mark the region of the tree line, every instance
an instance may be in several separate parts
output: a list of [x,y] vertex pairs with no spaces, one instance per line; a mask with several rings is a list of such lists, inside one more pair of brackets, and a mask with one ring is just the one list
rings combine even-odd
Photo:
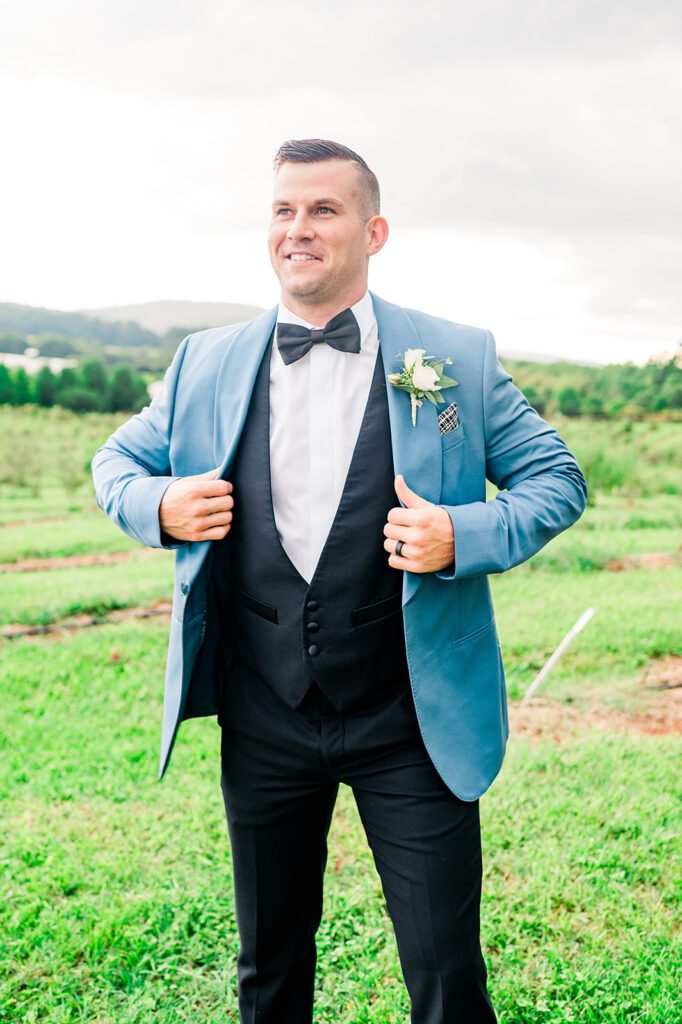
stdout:
[[44,407],[59,406],[75,412],[114,412],[123,411],[138,412],[151,401],[145,380],[128,366],[118,366],[110,373],[99,359],[85,361],[76,368],[66,367],[54,374],[48,366],[44,366],[34,375],[30,375],[22,366],[11,369],[0,363],[0,404],[13,405],[35,404]]
[[[556,414],[611,419],[629,419],[646,413],[677,419],[682,417],[682,349],[666,362],[651,360],[642,366],[630,363],[601,366],[585,366],[568,362],[542,363],[502,359],[503,364],[532,406],[546,419]],[[32,402],[41,406],[58,405],[76,412],[95,411],[138,411],[149,402],[145,378],[128,365],[118,365],[110,370],[101,360],[95,358],[82,361],[77,368],[65,368],[56,374],[45,366],[33,377],[22,368],[9,369],[0,363],[0,404],[20,405]],[[71,354],[61,349],[61,355]]]
[[664,361],[650,360],[644,365],[629,363],[588,366],[565,362],[544,364],[521,361],[503,360],[506,369],[510,372],[532,406],[544,417],[559,413],[566,416],[586,416],[611,419],[631,418],[643,414],[661,414],[677,419],[682,412],[682,345],[677,354]]

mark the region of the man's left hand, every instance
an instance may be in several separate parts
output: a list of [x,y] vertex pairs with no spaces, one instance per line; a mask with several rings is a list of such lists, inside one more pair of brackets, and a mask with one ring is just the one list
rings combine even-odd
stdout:
[[[451,565],[454,559],[454,532],[451,518],[445,509],[419,496],[408,487],[400,473],[395,478],[395,488],[397,496],[406,505],[390,509],[383,531],[386,537],[384,548],[391,553],[388,562],[392,567],[417,573],[434,572]],[[400,555],[394,554],[397,540],[405,541]]]

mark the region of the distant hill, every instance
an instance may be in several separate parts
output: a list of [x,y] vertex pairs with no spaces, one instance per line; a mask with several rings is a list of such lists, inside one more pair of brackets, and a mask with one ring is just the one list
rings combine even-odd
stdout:
[[[264,311],[261,307],[246,304],[219,302],[197,302],[178,300],[161,300],[144,303],[75,311],[65,311],[0,302],[0,332],[13,331],[27,337],[50,333],[76,339],[84,339],[102,346],[127,349],[145,347],[158,348],[165,343],[177,344],[185,333],[209,327],[220,326],[250,320]],[[558,360],[556,355],[507,349],[501,347],[498,352],[502,358],[518,361],[547,364],[559,361],[580,366],[602,366],[597,362],[576,360],[568,357]]]
[[29,339],[36,336],[46,334],[54,334],[73,339],[84,339],[104,345],[115,345],[124,347],[149,345],[157,347],[160,343],[159,336],[133,321],[121,321],[111,322],[81,313],[7,303],[0,303],[0,332],[9,331],[22,335]]
[[184,327],[188,330],[196,330],[207,327],[220,326],[250,320],[264,311],[261,307],[243,304],[220,302],[197,302],[177,300],[160,300],[133,305],[117,306],[98,309],[80,310],[81,314],[110,322],[115,321],[134,321],[148,330],[161,334],[174,327]]
[[565,356],[560,357],[555,354],[551,354],[534,352],[527,352],[503,348],[498,349],[500,357],[505,360],[512,360],[518,362],[523,362],[549,364],[564,363],[573,364],[578,366],[597,367],[605,365],[599,362],[573,359]]
[[114,307],[97,310],[67,311],[9,303],[0,303],[0,332],[14,332],[29,339],[42,335],[50,334],[110,346],[129,348],[149,347],[158,348],[167,340],[164,336],[166,332],[180,329],[180,333],[249,320],[263,311],[260,307],[233,303],[201,303],[177,301],[160,301],[137,305]]

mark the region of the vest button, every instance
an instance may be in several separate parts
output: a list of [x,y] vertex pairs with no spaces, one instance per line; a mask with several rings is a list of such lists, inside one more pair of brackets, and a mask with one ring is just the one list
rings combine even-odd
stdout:
[[316,611],[319,607],[319,603],[316,599],[312,599],[306,602],[306,608],[311,611]]
[[312,621],[308,623],[307,624],[307,629],[311,632],[317,632],[319,629],[319,625],[316,621]]
[[313,644],[309,646],[308,651],[309,655],[314,656],[315,656],[319,653],[320,649],[316,644]]

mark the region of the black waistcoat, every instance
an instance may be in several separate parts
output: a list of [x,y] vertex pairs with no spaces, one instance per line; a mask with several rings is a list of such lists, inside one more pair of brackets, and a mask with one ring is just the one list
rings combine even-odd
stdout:
[[269,381],[273,332],[261,362],[229,480],[233,483],[234,508],[231,529],[223,540],[216,541],[211,571],[220,573],[226,557],[230,564],[230,585],[224,606],[225,626],[233,651],[291,707],[296,708],[314,680],[339,712],[347,712],[376,701],[396,688],[409,686],[401,605],[403,572],[389,566],[383,529],[390,508],[400,505],[395,492],[385,373],[379,349],[363,420],[338,508],[310,585],[299,573],[280,542],[273,511],[270,474]]

